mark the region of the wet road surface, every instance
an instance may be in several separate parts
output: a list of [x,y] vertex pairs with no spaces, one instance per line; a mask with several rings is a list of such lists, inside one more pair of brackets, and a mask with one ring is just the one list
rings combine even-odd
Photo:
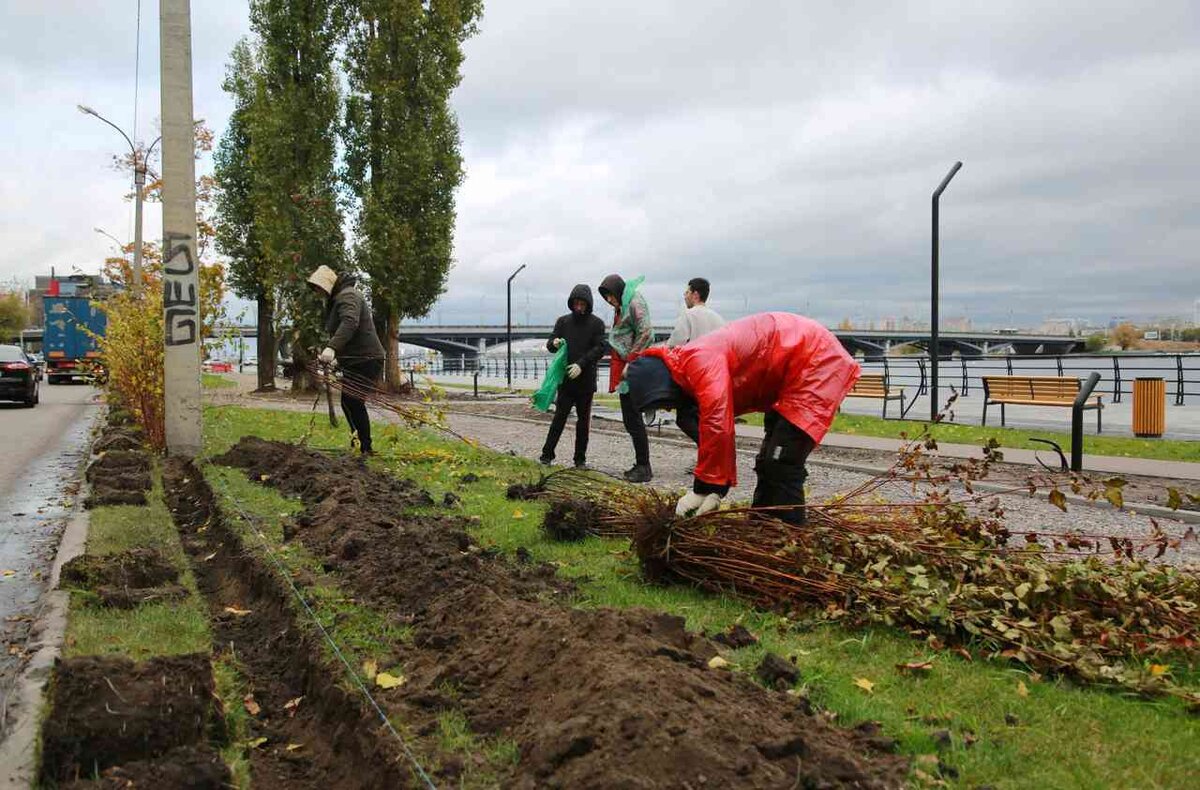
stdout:
[[96,389],[82,384],[47,386],[43,380],[39,405],[31,409],[0,401],[0,730],[2,734],[8,692],[25,659],[25,645],[43,593],[66,518],[73,507],[80,467],[88,448],[88,431],[99,408]]

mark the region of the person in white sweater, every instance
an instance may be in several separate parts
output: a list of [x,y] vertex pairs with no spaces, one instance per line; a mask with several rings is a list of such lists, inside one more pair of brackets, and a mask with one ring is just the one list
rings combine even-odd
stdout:
[[[706,305],[710,292],[710,284],[707,279],[698,277],[689,280],[684,296],[687,308],[678,318],[672,333],[666,343],[666,347],[676,347],[685,345],[724,326],[726,322],[721,316]],[[694,403],[689,402],[679,406],[676,411],[676,425],[695,442],[699,443],[699,415]]]
[[666,343],[668,347],[682,346],[699,338],[725,325],[725,321],[721,316],[706,305],[710,290],[710,284],[707,279],[698,277],[690,280],[684,294],[684,298],[687,308],[678,318],[672,333]]

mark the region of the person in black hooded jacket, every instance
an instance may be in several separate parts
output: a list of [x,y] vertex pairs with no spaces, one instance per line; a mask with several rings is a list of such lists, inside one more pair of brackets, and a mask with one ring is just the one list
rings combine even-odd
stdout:
[[597,385],[597,364],[608,349],[604,322],[593,314],[592,290],[585,284],[578,284],[573,288],[567,301],[570,312],[558,318],[555,324],[552,337],[547,341],[547,349],[553,353],[565,342],[567,349],[568,370],[567,376],[558,389],[554,415],[539,461],[547,465],[553,462],[556,448],[571,409],[575,409],[577,417],[575,437],[574,463],[576,467],[585,467],[589,433],[592,401]]
[[[376,387],[383,370],[385,352],[376,332],[370,307],[362,293],[357,289],[355,276],[345,273],[339,274],[323,264],[311,274],[307,281],[310,287],[326,298],[325,329],[329,336],[327,347],[318,355],[321,362],[332,367],[335,362],[342,368],[344,379],[362,389],[371,389]],[[343,388],[340,403],[352,433],[352,443],[356,436],[362,454],[371,454],[373,450],[369,415],[363,399],[348,394]]]

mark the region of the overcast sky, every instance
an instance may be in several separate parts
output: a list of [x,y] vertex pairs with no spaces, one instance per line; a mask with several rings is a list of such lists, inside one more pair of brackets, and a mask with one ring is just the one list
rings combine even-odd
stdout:
[[[562,311],[574,282],[596,285],[606,273],[645,274],[656,321],[671,321],[688,277],[707,276],[713,283],[712,305],[729,316],[774,309],[799,311],[829,322],[928,316],[931,193],[956,159],[965,165],[942,199],[942,316],[968,316],[978,325],[1037,324],[1047,317],[1192,316],[1200,285],[1200,5],[1194,1],[921,3],[668,0],[493,0],[467,50],[463,85],[455,95],[468,174],[459,198],[455,270],[429,320],[502,322],[506,275],[525,262],[514,288],[514,317],[545,323]],[[107,164],[123,143],[116,133],[74,109],[85,102],[127,129],[133,125],[136,1],[0,0],[0,151],[0,281],[74,267],[93,272],[113,245],[95,227],[127,240],[132,234],[132,208],[120,199],[129,184]],[[231,106],[218,87],[231,46],[248,28],[245,0],[198,0],[193,3],[195,114],[221,133]],[[153,139],[159,113],[157,2],[143,0],[138,135]],[[161,233],[158,208],[147,211],[146,236]]]

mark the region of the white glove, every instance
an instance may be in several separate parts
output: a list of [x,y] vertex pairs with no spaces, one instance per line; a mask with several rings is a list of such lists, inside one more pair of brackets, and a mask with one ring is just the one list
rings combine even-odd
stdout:
[[573,363],[567,367],[567,375],[569,379],[576,379],[581,375],[582,369],[580,365],[576,363]]
[[717,509],[721,501],[721,496],[715,493],[705,495],[689,492],[678,501],[675,512],[677,516],[683,517],[694,511],[694,515],[698,516]]
[[335,351],[330,347],[326,347],[319,355],[319,360],[326,365],[332,365],[335,360]]
[[551,343],[556,350],[565,342],[563,338],[557,337],[552,339]]

